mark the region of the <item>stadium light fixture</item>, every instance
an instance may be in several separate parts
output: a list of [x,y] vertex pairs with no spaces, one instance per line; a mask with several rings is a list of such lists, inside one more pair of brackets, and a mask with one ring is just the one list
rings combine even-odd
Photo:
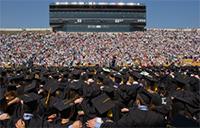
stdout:
[[87,3],[90,5],[91,5],[94,3],[92,2]]
[[104,2],[100,2],[97,4],[102,5],[107,5],[109,3]]
[[77,2],[71,2],[72,5],[77,5]]
[[121,2],[119,2],[118,5],[125,5],[125,3]]
[[134,3],[127,3],[127,5],[131,5],[131,6],[136,4]]
[[78,2],[79,5],[84,5],[84,2]]
[[113,2],[111,3],[109,4],[111,5],[115,5],[117,4]]

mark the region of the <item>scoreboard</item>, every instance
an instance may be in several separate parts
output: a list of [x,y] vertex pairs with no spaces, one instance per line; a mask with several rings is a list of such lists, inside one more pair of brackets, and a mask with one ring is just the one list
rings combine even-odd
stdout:
[[128,32],[135,31],[144,30],[146,25],[146,7],[144,4],[138,3],[97,3],[91,2],[87,3],[81,2],[57,2],[49,5],[50,26],[51,26],[54,31],[78,32]]

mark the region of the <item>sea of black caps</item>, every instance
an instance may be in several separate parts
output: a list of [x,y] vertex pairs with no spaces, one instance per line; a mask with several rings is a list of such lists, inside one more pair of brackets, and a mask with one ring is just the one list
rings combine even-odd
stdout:
[[22,66],[10,68],[0,68],[0,105],[0,127],[3,128],[13,127],[20,128],[37,128],[41,127],[45,128],[49,127],[52,128],[56,127],[75,128],[83,127],[98,128],[110,128],[115,127],[119,128],[134,127],[198,127],[200,122],[200,93],[199,89],[200,85],[200,78],[199,67],[189,67],[191,66],[180,67],[171,65],[167,67],[162,66],[156,67],[148,67],[144,68],[138,67],[101,67],[96,65],[94,66],[55,67],[34,66],[30,67]]

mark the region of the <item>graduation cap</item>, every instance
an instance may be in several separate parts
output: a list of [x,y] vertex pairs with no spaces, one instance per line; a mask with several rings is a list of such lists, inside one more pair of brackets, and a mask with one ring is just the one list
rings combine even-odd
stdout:
[[152,94],[151,95],[151,103],[157,106],[162,105],[162,99],[160,95],[156,93]]
[[23,107],[24,113],[33,113],[36,109],[38,106],[38,101],[41,97],[41,96],[37,94],[32,92],[33,93],[28,93],[23,95],[22,97],[21,95],[21,99],[22,99],[24,103]]
[[70,119],[74,113],[73,114],[72,109],[75,104],[70,100],[67,99],[63,100],[60,99],[56,100],[57,101],[53,104],[53,108],[54,108],[58,111],[59,111],[61,115],[60,114],[61,118],[69,118]]
[[28,103],[39,100],[41,97],[41,96],[33,92],[25,94],[20,98],[24,101],[25,104]]
[[103,81],[105,78],[106,77],[102,74],[97,74],[96,77],[99,81],[103,82]]
[[179,91],[173,94],[172,96],[174,97],[174,101],[177,102],[178,101],[184,104],[189,104],[187,105],[193,106],[197,105],[198,106],[195,102],[196,98],[194,94],[192,92],[188,91],[184,90],[186,91]]
[[79,91],[82,87],[82,82],[81,81],[78,81],[70,83],[69,88],[75,91]]
[[145,90],[143,89],[141,89],[138,93],[137,97],[144,103],[142,104],[150,104],[151,100],[151,94]]
[[24,78],[24,80],[29,81],[33,79],[34,78],[33,74],[26,74]]
[[115,88],[111,86],[103,86],[102,89],[103,91],[109,94],[114,92]]
[[36,87],[37,81],[35,80],[33,80],[32,83],[26,86],[25,85],[24,92],[28,92],[34,90]]
[[92,103],[100,114],[102,114],[106,112],[112,108],[113,106],[114,108],[114,102],[110,99],[112,98],[108,97],[105,93],[103,94],[102,94],[96,97],[91,100]]
[[122,77],[121,73],[115,73],[114,76],[116,78],[122,79]]
[[122,69],[121,68],[119,72],[123,75],[124,75],[128,72],[128,68],[124,67]]
[[177,74],[174,79],[175,79],[175,81],[179,87],[183,87],[187,85],[188,83],[188,79],[184,76],[180,74]]
[[17,75],[13,77],[11,77],[10,81],[19,81],[24,79],[24,75],[22,74],[18,75]]
[[48,81],[47,79],[47,82],[44,86],[44,88],[46,91],[50,91],[51,95],[53,93],[59,88],[58,83],[57,81],[53,79],[49,79]]
[[20,96],[24,94],[24,86],[21,86],[17,88],[16,92],[18,96]]
[[57,99],[53,105],[53,107],[55,107],[58,111],[62,112],[62,111],[67,109],[74,105],[74,103],[69,101],[68,99],[63,100],[59,99]]
[[138,72],[134,71],[130,74],[133,76],[134,80],[137,80],[142,78],[142,75]]
[[0,90],[0,102],[3,98],[4,100],[4,95],[6,91],[6,88],[5,87],[1,87]]
[[120,73],[116,73],[115,75],[114,73],[115,81],[116,83],[120,83],[121,82],[123,78],[121,74]]
[[16,91],[17,87],[17,85],[15,84],[8,84],[7,87],[7,91]]
[[75,79],[79,79],[81,74],[81,71],[79,70],[76,70],[72,71],[72,78]]

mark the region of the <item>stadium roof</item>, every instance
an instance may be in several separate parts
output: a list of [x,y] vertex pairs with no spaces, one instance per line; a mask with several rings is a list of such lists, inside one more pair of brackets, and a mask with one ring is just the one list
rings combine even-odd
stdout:
[[141,3],[135,3],[129,2],[131,3],[117,2],[119,3],[115,2],[109,2],[111,3],[105,2],[54,2],[56,3],[52,3],[52,5],[113,5],[124,6],[122,5],[131,6],[142,6],[145,4]]

